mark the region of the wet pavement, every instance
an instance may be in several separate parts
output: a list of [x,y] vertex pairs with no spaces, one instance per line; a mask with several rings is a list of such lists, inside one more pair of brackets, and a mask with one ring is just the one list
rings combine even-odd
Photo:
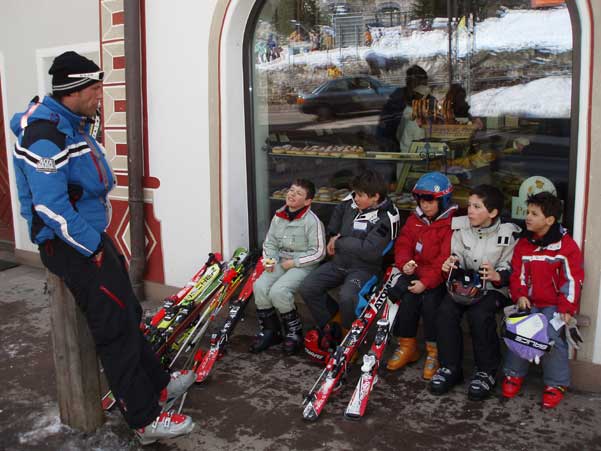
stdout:
[[[509,401],[501,400],[499,387],[494,397],[484,402],[467,401],[467,382],[444,397],[435,397],[428,392],[421,376],[421,362],[398,372],[390,373],[382,369],[365,417],[359,421],[347,421],[342,415],[358,377],[359,365],[352,367],[347,386],[328,403],[320,419],[314,423],[303,422],[301,411],[302,393],[308,391],[320,372],[320,367],[301,356],[284,358],[278,348],[259,355],[248,354],[247,348],[255,327],[255,317],[249,312],[246,320],[238,325],[226,356],[217,363],[210,378],[205,383],[192,387],[183,409],[196,420],[196,428],[191,435],[144,447],[139,446],[117,411],[109,412],[106,425],[93,434],[77,433],[60,424],[53,367],[48,298],[44,291],[45,271],[22,266],[0,272],[0,348],[5,358],[0,370],[0,380],[3,384],[0,408],[0,450],[253,450],[531,450],[601,450],[601,395],[570,391],[558,409],[549,411],[540,407],[542,380],[535,370],[517,398]],[[470,362],[466,362],[466,372],[470,369]],[[146,303],[145,308],[157,307]]]

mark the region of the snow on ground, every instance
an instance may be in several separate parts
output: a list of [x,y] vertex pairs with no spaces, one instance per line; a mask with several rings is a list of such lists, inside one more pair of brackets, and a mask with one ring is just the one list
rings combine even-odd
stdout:
[[490,89],[472,95],[470,102],[471,107],[470,112],[474,117],[491,117],[507,115],[514,115],[522,117],[551,118],[570,118],[571,100],[571,76],[553,76],[532,81],[525,84],[508,87]]
[[21,444],[32,443],[38,443],[42,442],[47,438],[60,432],[68,430],[68,428],[61,423],[58,408],[54,405],[43,412],[35,414],[36,418],[31,431],[19,434],[19,441]]
[[[474,51],[485,51],[498,52],[535,48],[557,53],[572,50],[572,31],[569,13],[566,7],[547,10],[509,10],[501,17],[493,17],[476,24]],[[448,36],[446,30],[414,31],[408,36],[402,36],[400,26],[390,28],[377,28],[384,34],[375,37],[375,44],[371,47],[355,47],[290,55],[286,47],[279,59],[257,65],[258,70],[279,70],[291,64],[318,66],[324,66],[328,64],[338,64],[347,57],[358,57],[364,59],[368,53],[383,57],[402,57],[410,60],[448,54]],[[469,38],[466,28],[459,31],[458,46],[459,57],[467,54]]]

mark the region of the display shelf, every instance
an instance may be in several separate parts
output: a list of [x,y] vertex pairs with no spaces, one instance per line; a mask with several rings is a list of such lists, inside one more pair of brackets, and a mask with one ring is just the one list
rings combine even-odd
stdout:
[[[340,201],[326,201],[314,200],[313,199],[312,204],[329,205],[337,205],[342,202]],[[272,201],[279,201],[283,203],[285,203],[286,199],[277,197],[270,196],[269,199]],[[416,208],[414,207],[401,207],[397,206],[397,209],[401,211],[412,211]]]
[[294,154],[286,153],[279,153],[269,152],[269,155],[274,157],[297,158],[331,159],[346,160],[364,160],[392,162],[422,162],[431,159],[440,158],[444,155],[434,154],[427,156],[422,154],[410,153],[389,153],[389,156],[385,153],[371,152],[361,155],[352,155],[348,156],[336,155],[304,154],[298,153]]

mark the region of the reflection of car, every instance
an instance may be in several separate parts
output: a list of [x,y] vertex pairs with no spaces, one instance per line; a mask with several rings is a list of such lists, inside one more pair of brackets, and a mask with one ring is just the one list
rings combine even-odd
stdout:
[[316,114],[323,120],[342,113],[351,113],[382,109],[389,97],[396,88],[385,84],[374,78],[367,76],[355,76],[338,78],[325,82],[309,94],[300,94],[297,99],[297,103],[304,114]]

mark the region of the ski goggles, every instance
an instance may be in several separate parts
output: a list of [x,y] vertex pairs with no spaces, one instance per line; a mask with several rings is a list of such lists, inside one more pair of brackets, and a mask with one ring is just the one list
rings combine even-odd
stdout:
[[99,81],[103,81],[104,77],[104,71],[99,71],[95,72],[83,73],[72,74],[68,74],[67,76],[68,78],[83,79],[91,79]]
[[419,201],[419,200],[432,201],[436,199],[436,198],[434,195],[430,194],[414,194],[415,199]]

